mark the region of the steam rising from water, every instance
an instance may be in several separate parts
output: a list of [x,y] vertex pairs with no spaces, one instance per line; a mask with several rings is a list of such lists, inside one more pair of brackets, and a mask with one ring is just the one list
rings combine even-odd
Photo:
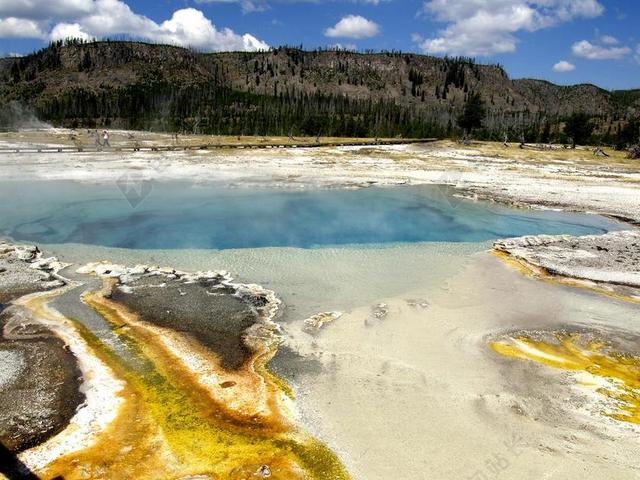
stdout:
[[0,131],[16,131],[22,129],[41,129],[52,128],[51,124],[39,120],[31,108],[22,105],[16,101],[10,101],[4,108],[0,110]]

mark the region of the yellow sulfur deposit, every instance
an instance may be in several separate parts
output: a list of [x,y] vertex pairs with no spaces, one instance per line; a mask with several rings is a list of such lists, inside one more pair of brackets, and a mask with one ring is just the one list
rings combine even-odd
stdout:
[[[126,358],[80,325],[76,327],[102,361],[109,365],[126,386],[121,395],[124,401],[117,418],[101,435],[95,444],[53,462],[40,475],[44,478],[62,477],[66,479],[97,478],[175,479],[192,477],[229,480],[270,478],[275,479],[349,479],[348,474],[335,454],[325,446],[295,425],[283,403],[290,395],[286,383],[267,370],[266,363],[275,353],[274,349],[259,352],[240,372],[226,372],[216,364],[215,355],[208,358],[211,367],[224,380],[215,386],[221,392],[217,397],[213,388],[207,388],[196,373],[171,351],[153,326],[137,320],[133,313],[99,293],[86,295],[85,301],[108,321],[120,341],[127,346],[131,358]],[[228,397],[236,400],[232,406],[224,404]]]
[[585,338],[579,334],[568,334],[558,333],[549,341],[537,340],[525,335],[490,343],[491,348],[499,354],[515,358],[530,360],[556,368],[574,372],[581,374],[579,384],[584,387],[591,388],[614,402],[612,408],[602,413],[614,419],[640,425],[640,357],[614,351],[604,342]]

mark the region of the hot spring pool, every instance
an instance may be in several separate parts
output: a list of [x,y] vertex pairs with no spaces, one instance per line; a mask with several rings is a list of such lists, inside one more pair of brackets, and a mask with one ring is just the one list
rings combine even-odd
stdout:
[[169,249],[196,248],[217,249],[275,247],[296,247],[307,248],[348,245],[381,245],[424,242],[479,242],[499,238],[535,234],[595,234],[623,228],[622,224],[602,216],[563,212],[525,210],[455,198],[452,188],[438,186],[375,187],[355,190],[306,190],[234,188],[178,182],[119,184],[114,183],[90,184],[66,181],[3,182],[0,186],[0,232],[17,240],[47,244],[72,243],[139,249]]

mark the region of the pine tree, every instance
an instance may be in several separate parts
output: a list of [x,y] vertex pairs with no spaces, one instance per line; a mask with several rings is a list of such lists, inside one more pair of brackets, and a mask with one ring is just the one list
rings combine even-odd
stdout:
[[566,121],[564,131],[565,134],[572,139],[572,145],[575,149],[575,145],[583,145],[588,142],[594,129],[594,125],[591,121],[591,117],[584,113],[579,112],[571,115]]
[[482,122],[486,114],[485,106],[480,94],[478,93],[470,93],[464,107],[463,113],[457,119],[458,126],[466,132],[471,132],[473,129],[482,127]]

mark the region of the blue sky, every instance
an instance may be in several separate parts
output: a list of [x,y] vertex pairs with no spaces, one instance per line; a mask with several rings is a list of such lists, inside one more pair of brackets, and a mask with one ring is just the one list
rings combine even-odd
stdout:
[[229,50],[252,50],[281,45],[302,45],[307,48],[333,46],[352,49],[391,49],[438,55],[472,55],[482,62],[498,62],[504,65],[512,78],[530,77],[546,79],[560,84],[593,83],[609,89],[640,88],[640,1],[632,0],[190,0],[0,0],[0,53],[4,55],[23,54],[46,45],[49,40],[71,36],[87,38],[128,37],[195,47],[204,51]]

